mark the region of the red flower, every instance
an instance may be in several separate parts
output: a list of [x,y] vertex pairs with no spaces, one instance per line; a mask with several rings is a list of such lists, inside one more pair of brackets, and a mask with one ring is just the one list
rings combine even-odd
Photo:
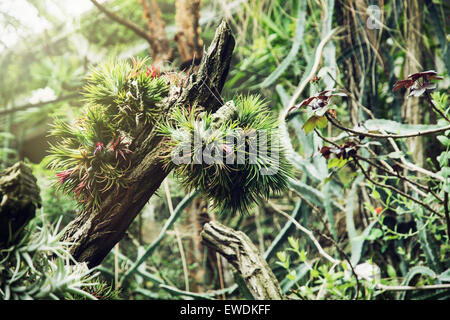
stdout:
[[[400,80],[395,83],[392,91],[394,92],[402,88],[406,89],[410,88],[410,92],[408,96],[418,96],[422,95],[425,91],[434,89],[435,85],[429,81],[434,79],[438,80],[442,80],[442,77],[436,76],[438,74],[433,70],[427,71],[416,73],[410,75],[404,80]],[[417,80],[422,79],[422,82]]]
[[149,76],[153,78],[159,77],[160,75],[159,69],[153,66],[147,66],[146,76],[149,77]]
[[115,140],[114,138],[109,142],[108,146],[108,150],[115,152],[115,158],[117,159],[119,154],[121,155],[124,160],[126,160],[125,154],[131,153],[131,150],[128,149],[129,143],[125,142],[125,140],[120,133]]
[[74,190],[75,194],[75,198],[78,199],[81,194],[81,193],[86,187],[86,180],[84,180],[80,182]]
[[376,213],[379,214],[382,212],[383,208],[382,207],[378,207],[376,208],[375,209]]
[[102,144],[104,143],[98,142],[96,143],[96,147],[93,154],[95,155],[97,151],[101,151],[102,150],[104,145]]
[[64,183],[67,178],[72,174],[73,170],[71,169],[70,169],[61,172],[55,175],[59,178],[59,182],[60,186]]

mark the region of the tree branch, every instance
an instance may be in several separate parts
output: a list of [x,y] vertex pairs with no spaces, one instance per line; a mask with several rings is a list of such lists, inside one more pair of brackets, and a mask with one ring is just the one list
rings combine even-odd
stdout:
[[97,8],[111,19],[122,25],[126,27],[132,31],[137,35],[141,37],[147,41],[150,45],[154,42],[155,39],[149,35],[146,31],[142,29],[138,26],[132,22],[123,18],[118,15],[97,2],[96,0],[91,0],[91,1]]
[[394,138],[392,139],[403,138],[407,138],[427,135],[428,134],[437,133],[445,131],[450,130],[450,125],[444,127],[415,132],[415,133],[399,135],[393,134],[378,134],[360,131],[355,130],[348,128],[344,126],[338,121],[333,117],[326,113],[327,119],[334,125],[340,129],[344,131],[352,133],[356,135],[360,135],[373,138],[381,139]]
[[50,104],[72,99],[79,97],[80,97],[80,93],[75,93],[71,94],[63,95],[53,100],[45,101],[32,104],[27,104],[9,109],[6,109],[0,110],[0,116],[8,114],[26,110],[31,108],[40,107]]
[[247,288],[255,299],[260,300],[280,300],[284,298],[279,284],[275,276],[272,272],[267,263],[258,250],[248,237],[243,233],[232,229],[212,221],[204,225],[201,235],[203,243],[209,247],[217,251],[228,260],[242,277],[245,283]]
[[393,186],[380,183],[371,178],[369,174],[363,167],[356,158],[355,162],[357,165],[361,170],[364,176],[371,182],[375,185],[379,186],[380,187],[389,189],[420,205],[428,210],[433,213],[441,217],[443,215],[432,208],[427,204],[394,187]]

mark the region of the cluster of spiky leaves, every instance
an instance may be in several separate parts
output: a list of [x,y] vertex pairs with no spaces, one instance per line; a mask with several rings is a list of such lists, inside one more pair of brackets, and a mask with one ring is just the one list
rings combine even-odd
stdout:
[[147,66],[148,58],[142,59],[137,59],[132,58],[132,65],[126,61],[117,61],[111,60],[92,70],[85,87],[85,96],[88,103],[108,106],[108,113],[112,115],[111,120],[118,124],[124,131],[129,131],[135,127],[141,122],[150,123],[155,117],[158,112],[157,104],[168,94],[167,78],[159,75],[159,72],[152,66]]
[[[89,293],[89,287],[96,285],[96,278],[99,274],[92,274],[85,263],[77,263],[67,250],[68,243],[60,241],[64,231],[59,228],[61,219],[54,225],[50,223],[44,218],[44,214],[41,210],[41,216],[32,220],[25,230],[18,235],[18,241],[12,245],[0,249],[0,300],[47,300],[52,299],[56,300],[63,299],[98,299],[93,295]],[[108,293],[108,287],[102,292]]]
[[73,125],[56,119],[51,134],[57,138],[58,143],[50,146],[49,167],[58,171],[57,175],[59,187],[67,193],[74,194],[78,202],[85,208],[95,209],[99,206],[105,193],[126,184],[125,175],[130,166],[130,146],[137,127],[144,125],[153,125],[158,111],[158,103],[167,96],[169,87],[166,79],[158,74],[154,68],[146,65],[147,59],[132,60],[131,64],[126,61],[109,61],[93,70],[85,87],[86,107],[82,115]]
[[[218,110],[215,115],[205,114],[198,120],[195,109],[176,108],[166,123],[160,126],[161,133],[169,138],[169,143],[172,149],[170,155],[166,159],[168,166],[172,166],[176,175],[186,188],[199,190],[211,200],[220,213],[246,213],[254,203],[263,198],[268,198],[272,192],[279,192],[286,188],[288,177],[291,176],[292,168],[285,156],[285,151],[279,143],[280,135],[277,122],[271,115],[265,103],[257,96],[250,95],[238,97]],[[266,147],[262,147],[265,135]]]

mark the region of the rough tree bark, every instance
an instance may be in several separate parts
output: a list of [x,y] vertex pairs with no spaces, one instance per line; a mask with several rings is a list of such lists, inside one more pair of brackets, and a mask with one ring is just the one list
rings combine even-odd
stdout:
[[[413,0],[408,3],[405,20],[405,32],[406,41],[405,46],[406,52],[403,79],[413,73],[420,72],[425,70],[422,65],[422,52],[424,45],[422,35],[423,2],[417,0]],[[422,102],[417,98],[406,98],[402,107],[402,117],[405,123],[412,124],[419,124],[423,123],[423,109],[420,104]],[[412,151],[412,157],[415,163],[420,166],[424,166],[424,142],[423,137],[415,137],[407,140],[408,149]]]
[[217,251],[228,260],[231,265],[233,265],[244,281],[253,298],[257,300],[280,300],[284,299],[279,283],[266,262],[256,247],[251,241],[243,232],[234,230],[216,222],[210,222],[205,224],[201,234],[202,240],[205,245]]
[[201,58],[203,43],[201,37],[201,28],[199,22],[201,0],[176,0],[176,14],[175,18],[177,31],[174,38],[177,43],[182,64],[189,64],[196,60]]
[[[127,188],[121,188],[115,192],[108,194],[98,210],[93,212],[83,211],[70,224],[62,240],[73,242],[70,251],[77,261],[86,262],[91,267],[98,265],[114,246],[124,235],[129,226],[169,173],[163,164],[162,157],[167,151],[167,147],[164,141],[155,128],[147,126],[142,128],[130,147],[133,151],[132,167],[127,177],[129,182]],[[216,31],[215,37],[208,50],[204,55],[198,71],[189,77],[185,86],[181,88],[174,88],[169,97],[162,105],[159,121],[163,121],[173,107],[177,105],[185,106],[199,105],[203,110],[215,112],[223,103],[220,98],[220,93],[223,87],[228,73],[235,42],[230,29],[226,22],[222,22]]]
[[35,211],[40,205],[40,190],[36,183],[36,178],[33,176],[31,168],[21,161],[4,170],[0,174],[0,243],[7,242],[9,239],[14,241],[13,236],[18,234],[23,228],[35,215]]
[[143,15],[147,25],[149,34],[153,40],[150,44],[150,49],[151,55],[155,65],[159,67],[165,62],[172,61],[174,54],[173,49],[171,48],[169,40],[166,33],[166,26],[164,21],[160,10],[158,5],[155,0],[150,0],[151,8],[148,0],[138,0],[143,9]]

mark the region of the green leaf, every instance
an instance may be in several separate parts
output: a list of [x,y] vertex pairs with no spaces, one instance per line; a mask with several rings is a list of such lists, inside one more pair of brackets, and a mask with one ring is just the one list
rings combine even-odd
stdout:
[[339,161],[338,165],[337,166],[339,169],[343,167],[348,161],[349,160],[342,158],[344,157],[342,157],[338,159]]
[[281,262],[285,262],[287,258],[286,252],[282,251],[278,251],[280,252],[277,252],[277,256],[278,258]]
[[294,280],[289,280],[291,279],[286,278],[280,283],[283,293],[285,293],[288,291],[299,281],[307,274],[309,270],[308,266],[304,263],[301,264],[295,268],[295,275],[296,275]]
[[449,147],[450,145],[450,139],[445,136],[441,135],[436,137],[441,143],[443,145],[446,147]]
[[440,256],[439,245],[424,224],[421,213],[423,210],[417,206],[415,207],[418,208],[414,212],[413,216],[416,222],[417,227],[418,231],[418,236],[421,247],[425,255],[427,265],[431,267],[434,272],[442,272],[444,269],[443,265],[440,261],[439,256]]
[[[285,71],[292,62],[293,62],[296,57],[303,39],[304,30],[306,23],[306,12],[305,7],[306,1],[303,0],[299,3],[298,14],[296,25],[296,31],[294,40],[290,51],[286,57],[270,75],[261,83],[261,87],[264,88],[269,86],[275,82]],[[281,34],[282,38],[284,35],[282,32]],[[269,21],[271,19],[266,19]]]
[[312,278],[316,278],[319,277],[319,272],[316,270],[314,269],[310,271],[311,276]]
[[298,239],[292,237],[288,237],[288,240],[291,246],[294,250],[298,250],[299,248],[299,244]]
[[314,116],[312,116],[305,122],[302,128],[303,128],[306,134],[308,134],[315,129],[316,125],[316,122],[318,118]]
[[450,282],[450,268],[440,274],[438,277],[438,280],[441,281],[446,282]]
[[322,116],[316,119],[316,124],[319,128],[324,129],[322,128],[326,128],[327,124],[327,118],[324,116]]
[[[416,275],[425,275],[432,278],[436,278],[437,276],[435,272],[431,269],[429,267],[423,266],[415,266],[410,269],[406,275],[404,280],[401,284],[406,286],[410,284],[410,283]],[[400,297],[401,300],[405,299],[406,295],[406,292],[403,292]]]
[[288,275],[286,276],[289,280],[294,281],[296,277],[296,275],[295,270],[291,270],[293,271],[290,271]]
[[377,200],[380,199],[380,195],[378,191],[374,189],[371,194],[372,197]]
[[390,265],[387,265],[387,270],[386,270],[389,277],[393,279],[397,278],[397,274],[396,271],[394,267]]
[[302,249],[300,252],[300,256],[299,257],[301,262],[305,262],[307,259],[305,250]]
[[329,158],[328,165],[328,169],[335,168],[333,167],[338,167],[340,163],[340,159],[338,158],[331,158],[330,160]]
[[370,233],[366,239],[372,241],[377,239],[381,237],[383,234],[382,230],[377,228],[373,228]]

